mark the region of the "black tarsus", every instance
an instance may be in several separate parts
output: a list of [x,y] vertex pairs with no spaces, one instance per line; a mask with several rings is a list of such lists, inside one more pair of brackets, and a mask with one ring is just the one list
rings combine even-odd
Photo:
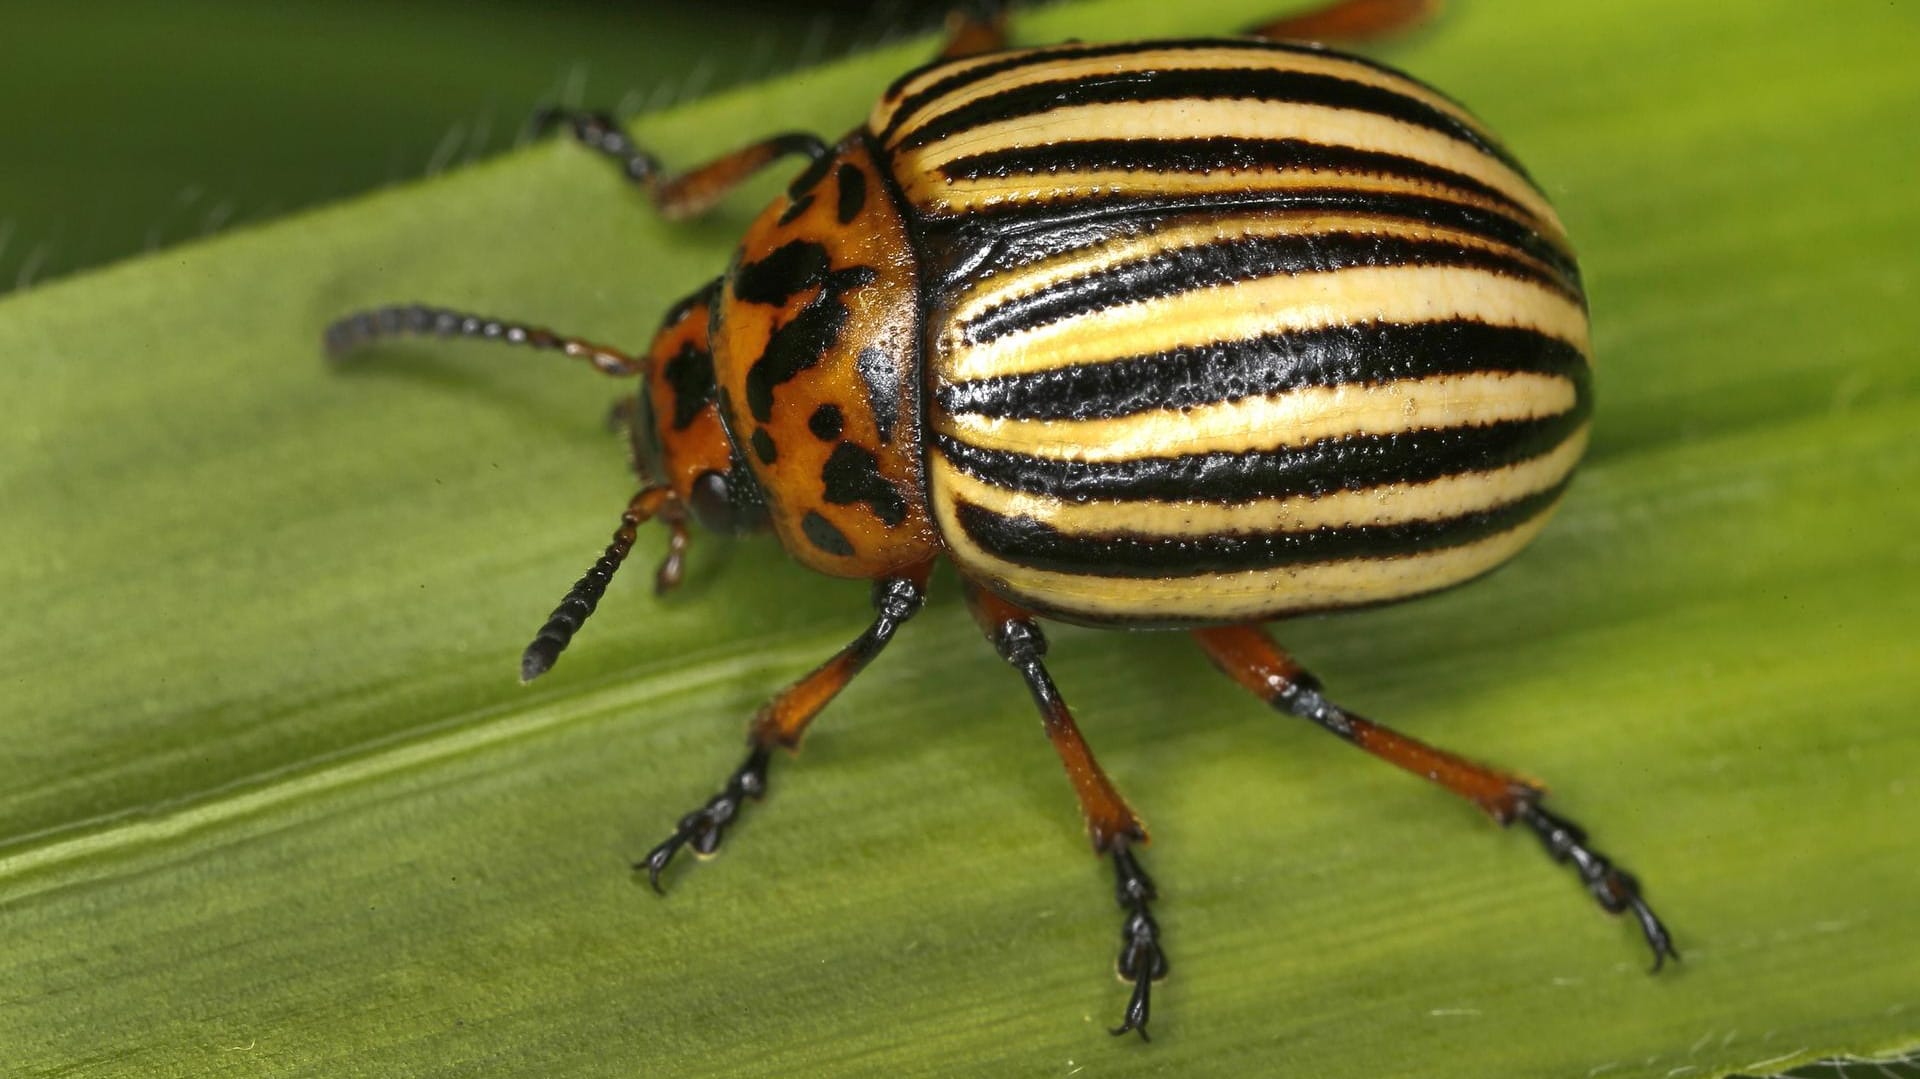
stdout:
[[1571,863],[1589,892],[1606,912],[1617,915],[1631,909],[1654,956],[1651,973],[1657,973],[1669,957],[1677,962],[1681,958],[1666,928],[1641,895],[1638,881],[1633,875],[1613,865],[1607,857],[1588,845],[1585,831],[1576,824],[1541,807],[1536,794],[1520,801],[1514,818],[1530,827],[1550,857],[1557,863]]
[[1149,903],[1157,897],[1155,886],[1126,843],[1122,841],[1111,850],[1116,880],[1115,893],[1117,903],[1127,915],[1121,930],[1122,945],[1117,964],[1118,974],[1134,986],[1120,1026],[1110,1029],[1110,1034],[1120,1036],[1129,1031],[1137,1032],[1142,1040],[1151,1041],[1147,1028],[1150,1012],[1151,984],[1168,974],[1169,964],[1160,946],[1158,927],[1149,910]]
[[[1555,863],[1572,864],[1586,888],[1606,913],[1618,915],[1631,909],[1654,955],[1653,972],[1659,971],[1668,957],[1678,962],[1680,957],[1667,929],[1641,896],[1638,880],[1589,845],[1585,831],[1575,823],[1540,807],[1544,792],[1523,782],[1512,787],[1513,809],[1494,811],[1495,819],[1504,826],[1519,820],[1531,829]],[[1303,669],[1268,701],[1273,708],[1307,720],[1348,742],[1357,744],[1356,722],[1378,727],[1346,710],[1323,695],[1319,679]]]
[[745,801],[762,799],[766,792],[766,778],[770,755],[770,747],[755,746],[743,762],[729,777],[722,790],[700,808],[682,817],[672,835],[652,849],[641,861],[632,864],[636,871],[645,870],[650,884],[656,893],[665,895],[659,876],[682,846],[691,843],[696,855],[710,855],[716,851],[726,830],[736,819]]
[[[800,730],[789,731],[787,737],[765,733],[757,720],[750,738],[750,751],[743,763],[730,774],[721,791],[696,810],[682,817],[672,834],[632,866],[636,871],[645,870],[653,890],[664,895],[660,876],[681,848],[691,844],[696,855],[714,854],[747,800],[760,801],[767,793],[767,773],[771,750],[775,744],[796,745]],[[875,580],[871,594],[875,617],[864,632],[808,677],[816,677],[842,659],[852,658],[852,668],[844,676],[848,682],[885,648],[899,628],[924,606],[925,580],[903,576]]]

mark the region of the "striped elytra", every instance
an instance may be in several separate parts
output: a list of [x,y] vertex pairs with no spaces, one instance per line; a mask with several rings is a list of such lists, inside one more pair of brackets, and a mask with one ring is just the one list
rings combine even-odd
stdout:
[[1590,398],[1588,320],[1575,259],[1546,197],[1499,142],[1456,102],[1382,65],[1309,46],[1206,40],[1033,49],[936,65],[903,77],[876,107],[868,126],[915,224],[923,267],[925,495],[944,548],[961,568],[1023,605],[1067,620],[1133,624],[1233,623],[1393,600],[1455,584],[1504,562],[1543,527],[1585,445]]
[[1007,49],[992,0],[976,0],[955,17],[945,60],[901,76],[860,126],[833,145],[806,133],[777,134],[673,176],[603,114],[557,111],[580,142],[605,155],[669,217],[703,212],[746,177],[791,154],[809,162],[747,229],[726,271],[670,310],[649,351],[636,356],[532,326],[417,305],[362,312],[328,332],[336,350],[397,333],[459,334],[560,351],[642,384],[625,417],[640,483],[603,555],[554,610],[522,656],[523,679],[546,672],[595,608],[649,518],[670,530],[657,588],[680,581],[691,522],[731,533],[768,529],[808,569],[873,582],[867,629],[755,713],[745,760],[636,865],[655,886],[681,849],[713,854],[746,805],[765,797],[774,748],[796,748],[810,723],[923,606],[938,559],[954,563],[967,606],[997,655],[1021,676],[1073,787],[1094,850],[1111,859],[1122,926],[1116,972],[1133,987],[1117,1033],[1147,1032],[1153,986],[1170,968],[1140,852],[1148,830],[1099,765],[1047,669],[1040,617],[1126,628],[1183,627],[1217,669],[1273,707],[1472,802],[1501,824],[1522,824],[1607,913],[1633,917],[1659,965],[1679,953],[1631,874],[1615,866],[1525,778],[1428,745],[1341,707],[1256,625],[1287,614],[1385,603],[1457,584],[1508,560],[1543,528],[1587,445],[1591,402],[1588,314],[1574,254],[1548,199],[1501,143],[1458,103],[1389,67],[1290,40],[1325,30],[1384,33],[1419,22],[1434,0],[1343,0],[1253,29],[1251,38]]
[[[1302,44],[1225,39],[1019,49],[935,64],[898,79],[861,127],[823,154],[755,221],[693,328],[670,320],[664,336],[702,356],[712,384],[650,385],[653,423],[683,475],[721,475],[804,565],[837,576],[878,578],[945,553],[967,578],[1026,608],[1070,621],[1141,626],[1230,624],[1401,599],[1470,579],[1511,557],[1543,527],[1586,443],[1590,392],[1587,312],[1574,255],[1548,200],[1496,138],[1452,99],[1377,63]],[[730,445],[676,434],[724,429]]]

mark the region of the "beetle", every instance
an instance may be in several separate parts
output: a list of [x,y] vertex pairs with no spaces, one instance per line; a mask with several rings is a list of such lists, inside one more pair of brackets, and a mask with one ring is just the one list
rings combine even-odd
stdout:
[[523,680],[545,673],[594,610],[647,520],[669,529],[657,591],[680,581],[691,521],[721,534],[771,530],[791,557],[819,573],[871,581],[874,618],[854,642],[768,701],[751,723],[748,754],[715,794],[636,864],[654,887],[680,850],[714,853],[746,804],[765,796],[773,748],[795,749],[812,719],[921,609],[936,560],[954,564],[980,630],[1026,684],[1076,793],[1094,851],[1110,860],[1123,921],[1117,972],[1132,988],[1116,1033],[1147,1035],[1152,985],[1170,969],[1139,850],[1148,832],[1099,766],[1047,670],[1040,621],[1186,630],[1216,667],[1271,706],[1472,801],[1501,825],[1523,824],[1609,914],[1632,914],[1659,966],[1679,953],[1633,877],[1592,846],[1580,826],[1544,807],[1541,785],[1406,737],[1332,702],[1317,680],[1258,627],[1279,617],[1398,601],[1473,579],[1514,556],[1546,524],[1585,448],[1591,403],[1589,318],[1577,262],[1559,218],[1517,159],[1460,104],[1397,70],[1319,44],[1391,32],[1425,16],[1426,0],[1342,0],[1234,38],[1006,48],[1004,12],[985,4],[955,14],[941,58],[894,81],[862,124],[834,145],[808,134],[780,134],[674,176],[603,114],[550,109],[537,119],[613,160],[667,217],[697,215],[772,162],[799,156],[805,169],[749,226],[727,271],[672,308],[643,356],[523,324],[417,304],[345,317],[326,331],[334,355],[398,334],[476,337],[564,353],[641,384],[623,411],[640,490],[601,557],[565,597],[522,655]]

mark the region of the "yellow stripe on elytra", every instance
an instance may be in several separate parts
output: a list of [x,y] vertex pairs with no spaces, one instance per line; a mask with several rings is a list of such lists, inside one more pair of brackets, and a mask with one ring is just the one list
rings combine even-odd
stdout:
[[1296,197],[1321,192],[1379,194],[1440,200],[1500,217],[1533,231],[1571,257],[1571,246],[1559,221],[1539,219],[1505,201],[1436,180],[1414,179],[1386,174],[1362,174],[1289,167],[1284,169],[1225,170],[1197,173],[1098,168],[1040,175],[993,176],[944,182],[933,174],[915,173],[902,186],[911,203],[927,214],[948,217],[1012,206],[1053,206],[1094,199],[1136,197],[1198,198],[1218,196],[1238,199],[1268,195]]
[[[868,128],[877,134],[885,131],[901,104],[937,83],[975,68],[1022,57],[1036,57],[1051,53],[1081,48],[1076,44],[1062,44],[1029,49],[987,53],[955,60],[930,67],[899,87],[898,91],[884,97],[876,103],[869,116]],[[935,103],[929,102],[925,107],[930,107]]]
[[1121,533],[1150,536],[1197,537],[1253,532],[1301,532],[1324,528],[1384,526],[1491,510],[1552,488],[1572,471],[1587,447],[1589,427],[1585,424],[1549,453],[1493,470],[1460,473],[1418,483],[1390,483],[1353,491],[1256,499],[1230,503],[1147,499],[1070,501],[1055,496],[1005,489],[965,473],[936,451],[929,456],[930,471],[942,496],[956,498],[1006,517],[1029,517],[1064,533],[1094,535]]
[[978,448],[1057,460],[1100,462],[1220,452],[1253,452],[1302,447],[1336,437],[1384,435],[1543,418],[1563,414],[1576,406],[1577,387],[1570,378],[1535,373],[1478,372],[1474,373],[1312,387],[1180,409],[1162,409],[1106,420],[1013,419],[964,413],[936,416],[934,429]]
[[1540,284],[1467,267],[1358,267],[1329,272],[1265,277],[1118,305],[1013,332],[973,346],[941,348],[935,358],[935,377],[946,383],[1026,373],[1281,333],[1364,323],[1411,323],[1461,319],[1532,329],[1564,341],[1590,355],[1588,322],[1582,306]]
[[[991,96],[1040,84],[1139,73],[1196,70],[1269,70],[1329,76],[1395,93],[1414,100],[1456,120],[1489,141],[1495,141],[1478,119],[1450,99],[1410,80],[1368,65],[1333,55],[1222,45],[1214,48],[1158,49],[1115,55],[1051,60],[989,75],[928,102],[888,141],[892,148],[938,117]],[[890,108],[883,119],[876,109],[874,131],[882,131],[893,118]],[[921,89],[937,81],[923,78]]]
[[1571,258],[1571,247],[1558,222],[1538,219],[1505,201],[1436,180],[1414,179],[1392,175],[1334,172],[1304,168],[1223,170],[1204,173],[1166,172],[1101,168],[1058,173],[965,179],[947,183],[932,174],[917,173],[905,179],[903,190],[916,207],[935,216],[952,216],[1004,206],[1065,204],[1095,198],[1152,196],[1182,198],[1221,196],[1236,198],[1267,195],[1298,196],[1320,192],[1359,193],[1435,199],[1498,216],[1537,233]]
[[1037,146],[1057,146],[1088,138],[1115,140],[1156,138],[1291,138],[1404,157],[1473,178],[1522,205],[1557,235],[1564,233],[1553,208],[1527,180],[1493,156],[1441,132],[1374,113],[1326,106],[1233,99],[1177,99],[1162,101],[1106,103],[1059,107],[1043,113],[983,124],[897,156],[896,171],[912,181],[910,195],[918,202],[939,192],[931,174],[957,159],[992,151]]
[[1313,237],[1337,232],[1402,240],[1443,242],[1508,258],[1550,278],[1558,278],[1554,270],[1519,249],[1473,232],[1390,216],[1313,211],[1268,211],[1255,214],[1208,215],[1192,222],[1137,236],[1118,238],[1004,272],[981,277],[956,303],[949,320],[949,347],[959,347],[967,324],[995,306],[1038,293],[1063,283],[1178,250],[1212,244],[1289,237]]
[[954,518],[954,503],[936,483],[932,490],[936,519],[951,556],[965,575],[990,584],[1016,602],[1037,606],[1050,613],[1089,620],[1195,621],[1221,623],[1259,621],[1289,613],[1385,602],[1440,589],[1479,575],[1513,556],[1539,533],[1552,513],[1550,509],[1510,530],[1473,543],[1411,555],[1305,563],[1260,570],[1161,577],[1104,577],[1033,569],[995,557],[974,544]]

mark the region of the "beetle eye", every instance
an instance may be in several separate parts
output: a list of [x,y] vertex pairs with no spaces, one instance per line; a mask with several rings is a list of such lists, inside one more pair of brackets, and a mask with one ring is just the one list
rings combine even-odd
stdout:
[[726,474],[710,470],[700,474],[693,482],[690,493],[690,503],[693,514],[703,527],[718,533],[729,533],[735,530],[735,514]]

